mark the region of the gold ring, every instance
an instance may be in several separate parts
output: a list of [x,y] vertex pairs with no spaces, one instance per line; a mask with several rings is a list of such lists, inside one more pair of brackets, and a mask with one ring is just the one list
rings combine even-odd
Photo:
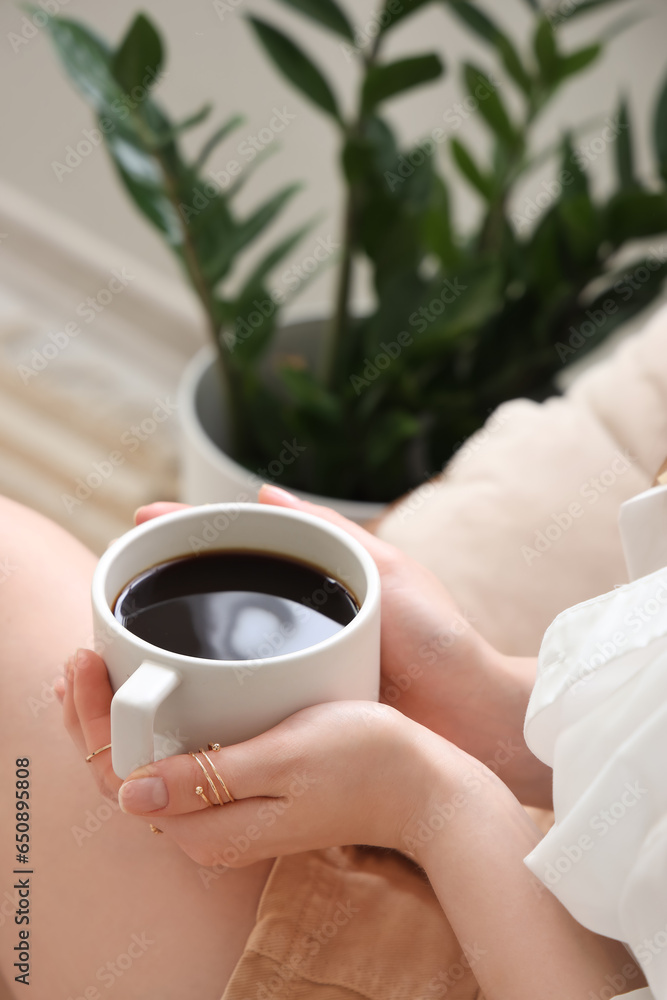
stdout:
[[189,754],[197,763],[201,769],[212,791],[217,799],[219,806],[224,804],[216,787],[203,764],[199,759],[194,752],[189,752]]
[[[235,800],[228,788],[225,782],[208,755],[201,747],[199,752],[205,757],[212,769],[215,775],[221,784],[222,788],[228,799],[228,803],[234,802]],[[209,743],[209,747],[212,751],[214,747],[218,749],[220,748],[218,744],[213,744],[212,747]]]
[[160,829],[153,824],[150,824],[150,829],[153,834],[162,834],[163,830]]
[[111,743],[99,748],[85,757],[86,762],[90,762],[95,756],[102,752],[111,748]]
[[207,806],[212,806],[212,804],[206,795],[202,786],[198,785],[195,789],[195,793],[200,796]]

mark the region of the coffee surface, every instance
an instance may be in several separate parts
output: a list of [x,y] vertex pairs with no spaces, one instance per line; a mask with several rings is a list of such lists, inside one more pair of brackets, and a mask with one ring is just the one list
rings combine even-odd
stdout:
[[154,645],[184,655],[212,659],[236,660],[261,659],[293,652],[316,644],[336,633],[356,617],[358,607],[352,595],[337,581],[316,568],[295,559],[270,554],[244,551],[219,551],[174,559],[153,567],[134,578],[118,596],[113,609],[115,617],[132,633]]

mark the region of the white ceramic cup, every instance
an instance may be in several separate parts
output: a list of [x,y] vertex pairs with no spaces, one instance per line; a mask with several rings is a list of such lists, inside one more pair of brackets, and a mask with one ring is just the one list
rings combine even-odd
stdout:
[[[300,709],[319,703],[352,699],[378,701],[380,664],[380,580],[376,565],[363,546],[343,530],[317,517],[285,508],[249,503],[208,505],[179,511],[144,523],[115,541],[101,558],[93,577],[92,598],[96,648],[105,661],[114,693],[111,708],[112,767],[118,776],[125,779],[135,768],[165,756],[196,750],[212,741],[228,746],[260,734]],[[352,621],[329,638],[298,651],[254,660],[214,660],[181,655],[151,644],[125,629],[112,613],[115,600],[129,581],[152,566],[177,557],[227,549],[246,550],[289,556],[307,562],[345,585],[361,608]]]

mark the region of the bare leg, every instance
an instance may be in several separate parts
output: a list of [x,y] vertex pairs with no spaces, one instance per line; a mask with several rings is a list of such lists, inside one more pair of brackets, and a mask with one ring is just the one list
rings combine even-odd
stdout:
[[[51,687],[69,653],[92,642],[88,591],[96,558],[66,533],[33,512],[0,497],[0,969],[14,996],[26,996],[23,986],[15,981],[20,929],[29,929],[31,997],[35,1000],[114,1000],[181,1000],[185,996],[206,1000],[219,1000],[253,924],[255,911],[271,862],[215,874],[196,865],[166,838],[152,835],[146,823],[122,814],[100,795],[63,726],[60,708]],[[16,861],[15,828],[16,759],[30,757],[30,864]],[[30,924],[15,924],[18,880],[30,878]]]

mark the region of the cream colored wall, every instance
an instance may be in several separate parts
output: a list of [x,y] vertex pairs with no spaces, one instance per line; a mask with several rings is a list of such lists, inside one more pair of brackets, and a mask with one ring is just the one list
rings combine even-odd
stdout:
[[[292,204],[292,222],[326,211],[315,233],[325,236],[338,233],[339,188],[335,167],[336,141],[328,122],[276,75],[258,50],[243,16],[252,9],[289,28],[325,67],[349,102],[354,88],[354,70],[338,41],[306,23],[274,0],[229,0],[223,5],[234,9],[218,14],[212,0],[186,2],[148,0],[141,6],[158,21],[169,46],[167,74],[159,88],[160,97],[175,116],[184,116],[210,98],[215,100],[215,123],[237,110],[246,113],[248,125],[229,140],[212,161],[212,169],[220,169],[229,158],[242,159],[237,145],[267,125],[276,106],[295,116],[279,137],[282,148],[256,175],[243,198],[247,206],[289,180],[304,179],[307,188]],[[24,192],[169,275],[176,275],[176,266],[154,232],[139,218],[119,188],[103,148],[96,149],[70,173],[58,179],[51,164],[65,159],[67,145],[76,146],[92,123],[90,113],[64,78],[43,31],[38,30],[25,43],[17,40],[26,26],[24,11],[5,0],[0,7],[2,122],[1,177]],[[650,16],[613,43],[605,60],[579,83],[571,85],[551,115],[542,139],[552,140],[554,126],[613,110],[619,90],[627,91],[638,127],[644,165],[647,161],[647,110],[666,69],[667,3],[662,0],[647,5],[631,0],[596,18],[584,18],[570,28],[573,45],[596,26],[616,20],[623,12],[650,11]],[[417,139],[439,124],[463,93],[451,66],[463,53],[476,55],[482,64],[490,65],[487,52],[474,44],[469,34],[450,18],[441,3],[411,18],[393,37],[391,49],[398,54],[437,48],[451,67],[446,81],[392,103],[392,114],[406,138]],[[61,6],[61,13],[84,19],[106,36],[117,39],[138,6],[136,0],[120,0],[107,4],[43,0]],[[519,0],[505,0],[501,16],[514,36],[526,32],[526,5]],[[309,286],[302,298],[302,307],[325,303],[331,275],[323,274]],[[363,29],[377,2],[344,3],[352,20]],[[475,145],[484,135],[473,114],[456,132]],[[456,201],[464,219],[474,210],[474,200],[463,190]],[[606,151],[596,161],[595,168],[604,183],[611,159]],[[525,194],[532,197],[541,189],[536,175]],[[296,263],[308,250],[308,242],[293,255]],[[590,139],[599,134],[600,125],[591,130]],[[487,10],[497,7],[484,0]]]

